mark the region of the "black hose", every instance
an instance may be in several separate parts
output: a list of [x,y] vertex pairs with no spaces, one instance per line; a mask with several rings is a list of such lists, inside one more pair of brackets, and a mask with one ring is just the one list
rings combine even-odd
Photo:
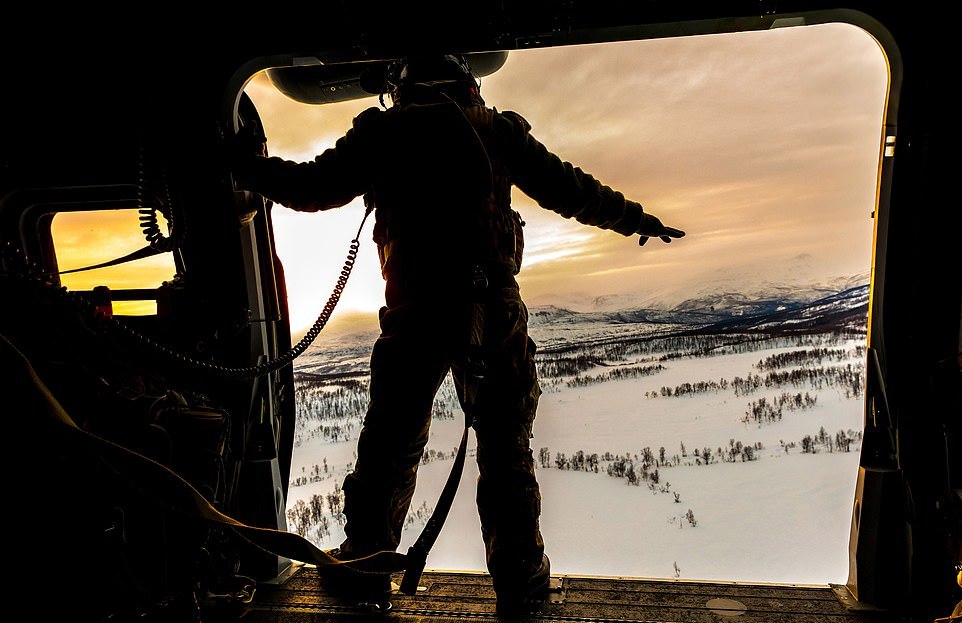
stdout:
[[[173,237],[167,237],[161,230],[158,218],[158,207],[154,205],[147,205],[146,194],[148,179],[146,168],[145,148],[141,144],[138,154],[138,170],[136,204],[139,215],[140,226],[146,240],[153,249],[164,252],[170,252],[176,246]],[[164,178],[165,196],[167,203],[167,210],[164,215],[170,223],[171,232],[175,230],[174,216],[170,204],[171,197],[165,174]]]

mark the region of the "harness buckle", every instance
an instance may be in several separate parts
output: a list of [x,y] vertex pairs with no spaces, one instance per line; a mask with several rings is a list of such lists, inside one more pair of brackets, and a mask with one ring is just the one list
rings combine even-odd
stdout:
[[474,264],[472,267],[472,273],[471,277],[472,287],[476,290],[483,290],[488,288],[489,284],[488,278],[483,268],[480,264]]

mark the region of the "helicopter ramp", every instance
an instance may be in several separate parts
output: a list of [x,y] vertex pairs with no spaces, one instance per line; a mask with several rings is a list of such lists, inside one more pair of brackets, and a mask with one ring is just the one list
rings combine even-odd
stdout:
[[[848,611],[831,586],[756,584],[552,575],[552,590],[543,610],[528,617],[524,621],[626,622],[775,623],[880,623],[886,620],[880,613]],[[259,586],[254,599],[242,619],[246,623],[325,623],[329,621],[412,621],[438,623],[461,621],[497,621],[494,592],[488,574],[465,572],[426,572],[420,582],[421,588],[416,596],[393,593],[390,613],[374,613],[346,605],[326,593],[315,569],[309,566],[300,568],[283,583]]]

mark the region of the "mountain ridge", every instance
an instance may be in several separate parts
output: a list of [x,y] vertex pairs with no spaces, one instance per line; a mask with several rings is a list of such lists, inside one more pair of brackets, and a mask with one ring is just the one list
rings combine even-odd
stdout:
[[[579,311],[556,305],[535,306],[529,309],[529,331],[542,352],[557,352],[594,344],[640,340],[675,334],[748,332],[775,333],[820,331],[836,329],[856,330],[865,328],[869,293],[867,277],[855,276],[805,288],[776,286],[750,293],[719,290],[688,298],[671,308],[641,307],[609,311]],[[365,374],[369,367],[370,349],[377,336],[377,328],[330,335],[313,346],[298,362],[298,372],[328,376]]]

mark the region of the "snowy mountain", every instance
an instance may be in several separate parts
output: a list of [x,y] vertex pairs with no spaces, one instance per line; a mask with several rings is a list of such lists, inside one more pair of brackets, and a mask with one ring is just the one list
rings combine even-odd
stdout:
[[851,285],[851,280],[838,281],[844,288],[834,290],[829,286],[819,286],[806,289],[778,287],[750,295],[737,292],[712,292],[702,296],[689,298],[669,309],[641,308],[607,312],[579,312],[556,306],[534,307],[529,312],[529,325],[532,336],[544,349],[555,349],[604,341],[618,341],[682,332],[712,333],[738,331],[778,332],[808,330],[830,327],[864,327],[869,293],[869,284]]
[[[555,304],[529,308],[529,331],[543,353],[589,344],[610,343],[681,333],[720,333],[743,331],[774,333],[804,331],[834,327],[864,327],[869,291],[867,274],[807,286],[769,285],[746,293],[720,288],[706,290],[671,307],[659,305],[630,307],[609,311],[579,311]],[[297,373],[321,375],[355,375],[367,372],[371,346],[377,336],[377,326],[353,323],[348,330],[324,332],[318,340],[297,363]],[[628,303],[628,297],[616,297],[620,303]]]

